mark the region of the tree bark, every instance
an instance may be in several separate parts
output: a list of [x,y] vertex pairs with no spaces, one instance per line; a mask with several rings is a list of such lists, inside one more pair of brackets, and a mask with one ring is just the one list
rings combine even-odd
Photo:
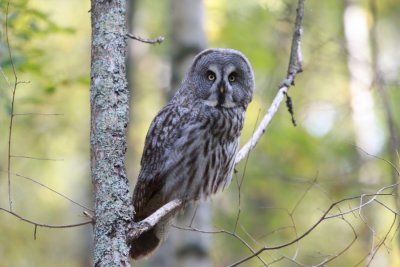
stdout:
[[126,4],[124,0],[107,1],[103,0],[92,0],[91,7],[92,31],[91,80],[91,92],[90,96],[91,112],[91,168],[95,197],[94,254],[94,266],[129,266],[129,249],[126,242],[126,237],[131,220],[132,210],[127,177],[125,169],[124,158],[126,150],[126,129],[128,124],[129,94],[126,79],[125,66],[127,42],[125,35],[126,31],[125,19]]

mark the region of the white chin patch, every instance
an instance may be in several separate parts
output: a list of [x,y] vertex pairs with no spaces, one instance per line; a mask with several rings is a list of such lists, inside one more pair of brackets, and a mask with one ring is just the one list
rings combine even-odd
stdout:
[[203,100],[203,103],[208,106],[214,107],[217,106],[218,102],[217,100]]
[[[203,103],[208,106],[215,107],[218,105],[218,101],[216,100],[203,100]],[[232,108],[237,106],[237,104],[233,102],[229,101],[224,103],[221,106],[225,108]]]
[[238,105],[234,102],[228,101],[224,103],[220,106],[227,108],[232,108],[237,106]]

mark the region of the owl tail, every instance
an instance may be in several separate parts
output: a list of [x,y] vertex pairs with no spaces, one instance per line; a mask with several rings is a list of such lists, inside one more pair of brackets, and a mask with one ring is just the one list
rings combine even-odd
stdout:
[[170,223],[169,219],[161,221],[153,227],[153,228],[139,236],[139,237],[131,242],[130,255],[134,260],[138,260],[144,257],[148,256],[158,248],[161,243],[166,237]]
[[152,253],[160,245],[161,241],[161,240],[156,234],[156,229],[152,229],[144,233],[131,243],[130,254],[130,255],[134,260],[138,260]]

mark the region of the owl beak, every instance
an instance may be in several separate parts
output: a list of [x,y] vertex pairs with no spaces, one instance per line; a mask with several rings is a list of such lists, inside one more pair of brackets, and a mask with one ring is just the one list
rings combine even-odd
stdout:
[[224,85],[220,85],[219,88],[218,103],[219,106],[222,106],[225,102],[225,89]]

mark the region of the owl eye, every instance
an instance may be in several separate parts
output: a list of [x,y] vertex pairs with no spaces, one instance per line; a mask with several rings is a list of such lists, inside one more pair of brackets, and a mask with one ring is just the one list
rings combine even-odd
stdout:
[[229,75],[228,78],[229,81],[232,82],[236,81],[236,73],[233,73]]
[[207,78],[209,81],[214,81],[215,79],[216,78],[214,73],[210,71],[209,73],[208,71]]

